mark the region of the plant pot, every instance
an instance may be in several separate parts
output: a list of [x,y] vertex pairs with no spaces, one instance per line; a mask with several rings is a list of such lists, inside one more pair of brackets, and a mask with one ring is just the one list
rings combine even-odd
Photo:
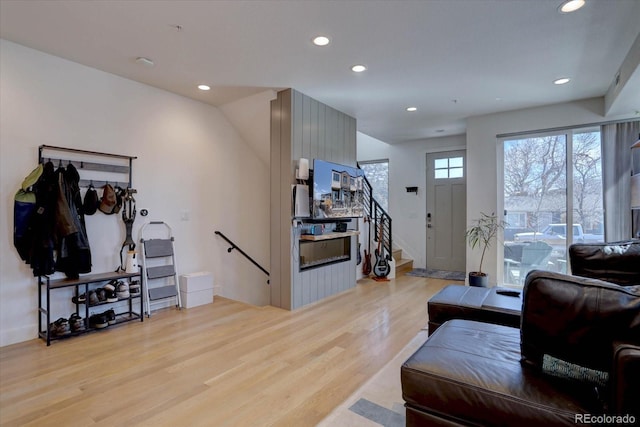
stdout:
[[474,272],[470,272],[468,276],[470,286],[479,287],[488,287],[488,275],[484,273]]

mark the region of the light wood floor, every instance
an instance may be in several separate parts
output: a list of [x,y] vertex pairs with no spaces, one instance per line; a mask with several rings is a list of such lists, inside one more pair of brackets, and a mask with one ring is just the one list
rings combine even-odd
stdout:
[[310,306],[292,312],[271,307],[256,307],[217,297],[213,304],[180,311],[173,309],[158,311],[148,320],[114,326],[98,332],[53,342],[49,348],[40,339],[0,348],[0,424],[8,426],[130,426],[135,425],[168,426],[314,426],[394,357],[427,323],[426,301],[449,281],[402,276],[388,282],[360,281],[356,288]]

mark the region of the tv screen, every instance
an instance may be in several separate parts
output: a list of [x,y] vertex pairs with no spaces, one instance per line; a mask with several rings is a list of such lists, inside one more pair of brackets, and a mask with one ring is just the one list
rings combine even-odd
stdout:
[[316,219],[334,219],[360,217],[364,216],[364,172],[360,169],[353,167],[314,159],[313,168],[313,194],[312,217]]

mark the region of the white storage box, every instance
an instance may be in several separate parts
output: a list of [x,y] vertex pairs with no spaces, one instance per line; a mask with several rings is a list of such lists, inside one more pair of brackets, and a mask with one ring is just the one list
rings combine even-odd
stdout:
[[214,298],[213,289],[213,277],[211,272],[198,272],[189,274],[181,275],[179,279],[180,294],[183,307],[189,308],[212,303]]

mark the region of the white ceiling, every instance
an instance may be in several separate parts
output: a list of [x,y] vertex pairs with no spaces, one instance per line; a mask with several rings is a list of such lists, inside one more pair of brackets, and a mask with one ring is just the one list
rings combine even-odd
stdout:
[[[359,131],[391,144],[464,132],[466,117],[605,95],[640,31],[640,0],[587,0],[587,5],[575,13],[561,14],[556,10],[562,0],[521,0],[319,1],[262,1],[47,0],[0,0],[0,37],[86,65],[218,106],[263,90],[291,87],[356,118]],[[640,98],[639,78],[623,88],[627,99],[638,105]],[[310,39],[319,33],[331,37],[331,45],[321,48],[313,46]],[[134,62],[140,56],[152,59],[156,65],[150,69]],[[552,85],[553,79],[569,75],[573,80],[565,86]],[[362,74],[352,73],[350,66],[361,62],[369,68]],[[201,92],[195,88],[200,82],[213,86],[210,92]],[[417,106],[418,112],[405,112],[407,106]],[[640,106],[627,105],[631,113]]]

